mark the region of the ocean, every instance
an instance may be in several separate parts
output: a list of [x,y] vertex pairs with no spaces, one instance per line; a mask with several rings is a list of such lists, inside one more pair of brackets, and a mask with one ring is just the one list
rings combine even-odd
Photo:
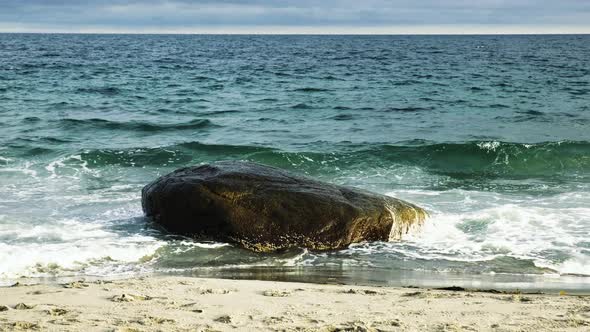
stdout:
[[[0,283],[8,284],[22,277],[42,280],[169,274],[286,280],[407,285],[452,285],[590,289],[590,35],[454,36],[291,36],[0,34]],[[298,249],[272,254],[257,254],[223,243],[205,242],[168,234],[142,216],[140,189],[155,178],[180,167],[230,159],[256,161],[337,184],[358,187],[404,199],[426,208],[431,215],[423,229],[402,242],[357,244],[337,252],[316,252]]]

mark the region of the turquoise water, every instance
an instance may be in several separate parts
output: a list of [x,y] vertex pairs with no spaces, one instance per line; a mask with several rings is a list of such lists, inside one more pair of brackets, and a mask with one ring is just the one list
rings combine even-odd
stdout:
[[[313,275],[315,280],[333,278],[390,282],[404,278],[437,280],[462,279],[569,283],[589,288],[590,261],[590,36],[229,36],[0,34],[0,281],[24,277],[128,276],[143,273],[172,273],[276,278],[275,272],[287,279]],[[423,229],[403,242],[359,244],[338,252],[320,253],[296,249],[272,255],[254,254],[226,244],[201,242],[167,235],[141,216],[140,189],[148,182],[179,167],[227,159],[249,160],[276,166],[335,183],[359,187],[402,198],[427,208],[432,215]]]

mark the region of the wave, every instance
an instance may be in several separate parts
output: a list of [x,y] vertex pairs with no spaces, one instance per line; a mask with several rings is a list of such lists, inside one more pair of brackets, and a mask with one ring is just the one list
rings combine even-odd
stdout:
[[440,174],[457,178],[524,178],[575,177],[580,180],[590,177],[590,142],[579,142],[569,141],[532,144],[510,143],[491,141],[478,142],[429,144],[422,142],[410,142],[403,145],[378,145],[374,146],[345,144],[337,146],[335,150],[323,152],[289,152],[262,146],[213,145],[196,142],[189,142],[165,147],[122,150],[92,150],[81,155],[93,165],[110,164],[128,165],[132,162],[136,165],[153,166],[206,162],[225,159],[237,159],[250,160],[309,173],[333,173],[337,170],[344,171],[379,169],[401,166],[417,167],[431,173]]
[[260,147],[204,144],[196,142],[188,142],[171,146],[150,148],[114,149],[103,149],[87,150],[80,153],[81,160],[87,163],[89,168],[102,167],[104,166],[115,165],[126,167],[142,167],[181,166],[214,160],[229,159],[241,159],[246,158],[250,155],[258,153],[267,153],[272,154],[276,151],[269,148]]
[[[250,160],[316,176],[333,178],[357,174],[376,174],[387,177],[413,170],[419,170],[428,174],[456,179],[461,183],[472,180],[478,183],[486,179],[541,179],[554,181],[569,180],[584,182],[590,180],[590,142],[578,141],[567,141],[530,144],[489,141],[476,141],[460,143],[433,143],[421,141],[409,141],[395,145],[383,144],[376,145],[343,143],[334,145],[317,142],[302,147],[322,151],[317,152],[299,151],[286,151],[264,146],[207,144],[196,142],[188,142],[160,147],[143,147],[123,149],[90,149],[75,153],[91,168],[98,168],[109,165],[118,165],[124,167],[178,167],[227,159]],[[9,158],[26,158],[30,155],[39,155],[39,147],[32,147],[27,143],[28,147],[13,145],[3,156]],[[178,129],[178,125],[152,127],[140,124],[146,130],[162,130],[166,128]],[[200,122],[186,124],[183,128],[200,128]],[[109,123],[99,122],[100,126],[120,126]],[[43,148],[44,154],[54,151]]]
[[381,154],[385,160],[408,165],[415,165],[433,172],[459,177],[469,176],[486,177],[528,178],[552,176],[565,176],[588,177],[590,173],[590,142],[561,141],[532,144],[512,143],[493,141],[480,141],[482,142],[448,143],[408,146],[396,146],[386,145],[370,150],[370,154]]
[[154,132],[172,130],[181,130],[200,129],[215,126],[209,119],[195,119],[188,122],[180,123],[160,124],[142,121],[136,121],[120,122],[96,118],[86,119],[73,119],[67,118],[59,120],[60,125],[67,129],[92,129],[115,130],[125,130],[147,132]]

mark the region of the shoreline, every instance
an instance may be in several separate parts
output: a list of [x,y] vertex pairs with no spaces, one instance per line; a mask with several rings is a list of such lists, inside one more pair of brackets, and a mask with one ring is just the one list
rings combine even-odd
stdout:
[[485,274],[466,274],[446,272],[396,271],[376,269],[377,268],[344,270],[340,269],[311,268],[269,267],[235,268],[202,268],[195,270],[172,272],[153,272],[116,274],[108,276],[98,275],[84,275],[29,277],[8,278],[0,279],[0,288],[8,287],[16,283],[23,285],[57,285],[75,281],[84,280],[89,282],[102,281],[113,281],[129,279],[178,277],[214,279],[287,282],[324,285],[341,285],[375,287],[441,289],[452,287],[460,287],[470,291],[483,290],[489,290],[505,292],[556,294],[563,292],[574,295],[590,295],[590,276],[582,275],[534,274],[489,273]]
[[500,331],[543,330],[575,331],[590,327],[590,296],[562,294],[536,294],[494,291],[486,292],[456,288],[447,290],[415,287],[385,287],[248,280],[239,280],[168,276],[145,277],[113,280],[73,281],[63,284],[18,285],[0,288],[0,330],[95,331],[222,331],[275,330],[298,331],[413,331],[417,330],[436,331]]

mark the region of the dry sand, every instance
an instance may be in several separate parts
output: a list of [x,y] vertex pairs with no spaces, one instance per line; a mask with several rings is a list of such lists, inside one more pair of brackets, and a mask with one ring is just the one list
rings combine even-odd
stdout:
[[92,282],[75,282],[63,285],[41,285],[5,287],[0,289],[0,330],[93,331],[336,331],[590,331],[590,296],[506,294],[469,291],[451,291],[409,288],[367,287],[236,280],[207,279],[179,277],[149,277],[136,279]]

